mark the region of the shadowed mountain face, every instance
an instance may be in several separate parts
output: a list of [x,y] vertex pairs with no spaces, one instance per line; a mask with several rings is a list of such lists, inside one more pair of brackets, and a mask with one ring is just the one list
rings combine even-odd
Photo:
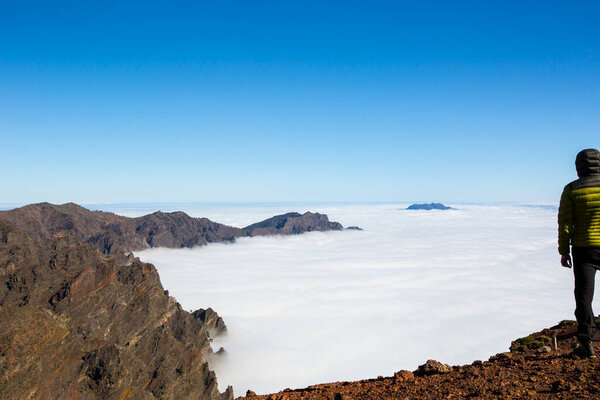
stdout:
[[204,218],[193,218],[182,212],[166,213],[158,212],[138,218],[128,218],[105,212],[91,211],[72,203],[61,205],[42,203],[0,213],[0,373],[0,399],[40,399],[70,398],[75,399],[233,399],[230,387],[225,393],[218,392],[215,374],[209,369],[207,359],[216,356],[210,347],[209,337],[227,333],[224,321],[210,308],[189,314],[164,290],[155,267],[125,253],[150,247],[190,247],[210,242],[231,241],[238,237],[265,234],[293,234],[317,230],[341,229],[341,224],[331,223],[325,215],[289,213],[242,229],[219,224]]
[[182,212],[164,213],[160,211],[137,218],[130,218],[106,212],[88,210],[73,203],[58,205],[39,203],[8,211],[0,211],[0,219],[28,234],[44,239],[63,238],[77,242],[85,242],[95,245],[105,254],[115,254],[127,251],[134,251],[152,247],[167,247],[172,248],[191,247],[212,242],[234,241],[237,237],[282,234],[297,234],[312,231],[342,230],[342,225],[336,222],[330,222],[326,215],[308,212],[304,214],[292,213],[276,216],[262,222],[243,228],[237,228],[217,223],[205,218],[193,218]]

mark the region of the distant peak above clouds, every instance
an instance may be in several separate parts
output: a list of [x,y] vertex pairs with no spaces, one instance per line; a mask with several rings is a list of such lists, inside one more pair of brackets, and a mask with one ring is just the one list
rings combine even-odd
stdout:
[[343,230],[343,226],[337,222],[330,222],[327,215],[316,213],[307,212],[302,215],[296,212],[286,213],[287,214],[278,215],[258,223],[250,225],[242,229],[250,236],[277,234],[296,234],[311,231]]
[[454,209],[454,208],[447,206],[441,203],[422,203],[420,204],[413,204],[408,207],[407,210],[450,210]]

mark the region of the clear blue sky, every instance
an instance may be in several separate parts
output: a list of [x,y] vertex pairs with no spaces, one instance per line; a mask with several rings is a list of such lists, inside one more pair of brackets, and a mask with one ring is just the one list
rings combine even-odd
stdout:
[[575,178],[574,157],[579,149],[600,146],[600,2],[594,1],[516,1],[136,1],[1,1],[0,6],[0,149],[2,157],[0,203],[59,202],[279,201],[556,201],[565,183]]

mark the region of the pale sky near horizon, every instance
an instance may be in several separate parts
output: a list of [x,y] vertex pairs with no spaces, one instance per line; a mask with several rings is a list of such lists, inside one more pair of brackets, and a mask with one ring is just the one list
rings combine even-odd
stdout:
[[52,2],[0,2],[0,146],[3,170],[0,176],[0,203],[63,202],[423,201],[460,202],[511,201],[556,201],[565,183],[575,178],[574,157],[580,149],[600,146],[600,2],[510,1],[497,2],[445,1],[311,1],[297,2],[255,1],[193,2],[123,1]]

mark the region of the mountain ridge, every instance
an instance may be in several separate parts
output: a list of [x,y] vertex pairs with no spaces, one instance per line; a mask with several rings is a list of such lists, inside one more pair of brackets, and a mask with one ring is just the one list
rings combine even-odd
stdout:
[[[63,236],[72,241],[86,242],[97,246],[105,254],[113,255],[122,252],[137,251],[153,247],[162,247],[177,248],[198,246],[213,242],[233,241],[237,238],[265,235],[296,234],[313,231],[343,230],[343,226],[336,222],[330,222],[327,215],[308,212],[302,214],[294,212],[275,216],[263,221],[241,228],[234,227],[218,223],[206,218],[194,218],[181,211],[171,212],[158,211],[139,217],[132,218],[102,211],[92,211],[73,203],[58,205],[47,203],[37,203],[22,207],[0,212],[0,219],[28,234],[44,239],[50,239]],[[278,222],[273,226],[273,220]]]
[[61,204],[40,203],[0,212],[0,293],[0,398],[19,400],[25,398],[119,399],[177,399],[232,400],[233,388],[219,392],[215,375],[207,362],[223,352],[214,353],[210,345],[211,337],[227,333],[225,322],[211,307],[188,313],[163,287],[155,267],[131,255],[131,251],[152,247],[188,247],[260,234],[296,234],[314,230],[341,229],[341,224],[329,222],[327,215],[290,213],[274,217],[284,224],[261,230],[229,227],[203,218],[193,218],[182,212],[167,213],[157,212],[136,218],[129,218],[106,212],[89,210],[74,203]]

